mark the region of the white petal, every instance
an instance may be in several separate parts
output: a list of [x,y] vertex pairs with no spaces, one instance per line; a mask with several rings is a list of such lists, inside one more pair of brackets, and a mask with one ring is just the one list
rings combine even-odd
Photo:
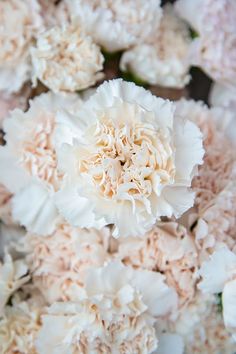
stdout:
[[125,267],[120,261],[112,261],[105,266],[100,268],[90,270],[86,278],[86,290],[89,296],[94,295],[106,293],[112,293],[118,291],[126,285],[132,277],[133,272],[133,268]]
[[115,227],[112,235],[115,237],[140,236],[142,236],[145,232],[149,230],[155,222],[155,218],[151,215],[146,212],[147,211],[142,212],[138,211],[134,213],[130,204],[125,203],[114,207],[114,215]]
[[32,182],[25,188],[14,196],[12,203],[13,207],[13,215],[14,219],[18,221],[21,225],[26,226],[28,230],[37,234],[43,235],[47,235],[53,232],[59,217],[58,216],[58,212],[53,199],[48,190],[41,184]]
[[176,177],[177,181],[182,182],[189,181],[195,166],[202,163],[203,161],[204,150],[202,146],[202,134],[200,130],[192,121],[187,121],[182,124],[175,124],[175,139],[176,155],[175,159],[176,167]]
[[134,272],[133,279],[133,283],[138,290],[142,293],[145,304],[147,304],[149,312],[154,316],[163,316],[169,313],[177,308],[177,295],[174,289],[168,287],[164,282],[165,277],[159,273],[143,270],[138,270]]
[[[81,196],[78,191],[78,188],[74,187],[69,187],[63,189],[57,193],[56,192],[55,201],[58,209],[68,222],[74,226],[85,227],[95,227],[99,225],[99,221],[95,220],[95,215],[93,210],[94,206],[91,200]],[[105,225],[102,222],[100,226],[101,227]]]
[[79,126],[78,117],[72,114],[67,111],[59,110],[56,115],[56,119],[57,125],[54,133],[54,137],[55,145],[57,149],[63,144],[70,144],[73,142],[73,138],[77,137],[81,135],[80,125],[82,125],[81,121]]
[[202,277],[202,281],[199,283],[198,287],[205,293],[219,293],[223,291],[224,285],[229,278],[235,273],[236,267],[236,255],[225,247],[214,252],[212,256],[210,257],[209,261],[204,262],[201,267],[198,274]]
[[170,205],[172,209],[172,213],[176,218],[180,217],[183,213],[193,206],[194,202],[194,198],[195,194],[191,191],[186,188],[187,187],[177,186],[169,186],[165,188],[164,187],[162,194],[162,199]]
[[22,167],[18,165],[18,162],[7,146],[1,146],[0,149],[0,167],[1,165],[0,181],[11,193],[15,193],[19,191],[21,188],[26,186],[29,181],[30,177]]
[[90,125],[91,121],[88,121],[88,117],[93,117],[95,121],[97,111],[102,110],[106,107],[111,107],[117,98],[126,102],[135,103],[148,111],[156,113],[155,114],[156,125],[157,123],[161,128],[172,127],[173,123],[174,105],[170,101],[159,98],[151,94],[151,92],[141,87],[137,86],[133,83],[124,81],[121,79],[117,79],[106,82],[98,88],[95,94],[89,99],[86,102],[79,113],[79,117],[85,122]]

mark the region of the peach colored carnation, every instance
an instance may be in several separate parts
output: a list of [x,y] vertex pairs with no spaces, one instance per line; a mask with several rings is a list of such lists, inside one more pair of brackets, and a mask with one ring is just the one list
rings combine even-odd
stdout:
[[49,303],[56,301],[72,300],[77,292],[82,292],[85,274],[88,269],[101,266],[109,259],[108,248],[109,230],[105,228],[101,231],[74,228],[66,224],[60,224],[51,236],[42,237],[32,234],[28,234],[24,242],[28,254],[26,258],[29,267],[33,275],[33,280],[34,284],[43,294]]
[[164,283],[164,277],[156,272],[137,270],[127,267],[118,262],[112,262],[102,267],[90,270],[85,280],[85,297],[72,302],[55,302],[42,317],[42,326],[36,341],[36,347],[39,354],[50,353],[56,354],[57,350],[64,354],[69,352],[102,353],[139,353],[148,354],[153,352],[157,346],[157,340],[153,325],[157,318],[169,314],[176,306],[176,293]]
[[146,233],[142,239],[138,238],[124,238],[119,239],[119,246],[117,256],[126,264],[138,268],[161,272],[165,275],[167,284],[175,289],[179,296],[180,304],[182,305],[191,300],[195,294],[195,286],[197,278],[196,273],[198,265],[197,251],[193,240],[184,227],[173,222],[161,223],[154,227],[150,232]]

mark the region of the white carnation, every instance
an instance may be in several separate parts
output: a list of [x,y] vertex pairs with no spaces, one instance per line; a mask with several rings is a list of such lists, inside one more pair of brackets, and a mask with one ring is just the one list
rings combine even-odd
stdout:
[[[202,144],[202,136],[199,130],[192,122],[183,120],[175,114],[174,105],[170,102],[154,96],[149,92],[130,83],[115,79],[100,86],[96,93],[88,99],[73,120],[73,131],[76,136],[71,144],[65,144],[58,149],[59,159],[59,166],[65,175],[63,188],[57,193],[57,206],[65,218],[73,225],[83,227],[99,227],[106,224],[115,224],[114,236],[142,235],[147,230],[162,216],[179,216],[193,205],[194,194],[189,190],[196,165],[202,162],[203,151]],[[67,130],[69,117],[61,116]]]
[[28,79],[30,79],[31,69],[29,50],[33,40],[42,27],[42,20],[40,14],[40,8],[37,0],[27,0],[23,1],[17,0],[4,0],[0,2],[0,24],[1,22],[0,31],[0,91],[4,90],[9,93],[17,92]]
[[55,27],[41,34],[38,38],[36,47],[31,49],[31,54],[33,66],[33,79],[35,83],[37,78],[54,92],[64,91],[68,91],[72,92],[90,87],[103,77],[101,71],[103,67],[103,57],[98,46],[93,43],[91,38],[83,33],[82,29],[77,25],[70,25],[62,27]]
[[95,42],[103,47],[107,51],[112,52],[128,48],[132,45],[144,40],[157,31],[162,13],[159,0],[135,0],[118,0],[114,1],[110,0],[67,0],[68,5],[72,18],[78,17],[88,33],[94,38]]
[[31,231],[41,234],[47,234],[53,232],[58,218],[58,213],[53,198],[55,191],[57,191],[61,182],[62,176],[57,170],[57,163],[56,148],[61,142],[70,140],[73,133],[68,134],[64,129],[64,136],[59,131],[59,137],[55,136],[55,128],[56,124],[55,117],[57,110],[68,107],[66,108],[70,111],[79,107],[81,102],[77,95],[55,95],[50,93],[39,96],[30,102],[30,107],[28,111],[24,112],[18,109],[12,111],[8,119],[5,120],[4,125],[6,145],[0,147],[0,155],[1,173],[0,180],[14,196],[12,200],[13,211],[13,216],[16,221],[25,226]]
[[163,15],[159,30],[148,41],[133,48],[124,53],[122,57],[120,66],[123,71],[131,71],[144,81],[151,84],[177,88],[182,88],[189,82],[190,78],[188,74],[189,68],[189,64],[187,59],[189,46],[190,42],[189,31],[185,23],[179,18],[170,5],[166,5],[163,11]]

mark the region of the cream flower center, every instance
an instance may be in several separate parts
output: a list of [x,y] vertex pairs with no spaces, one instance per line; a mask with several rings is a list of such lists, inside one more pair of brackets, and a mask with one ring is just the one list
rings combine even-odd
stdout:
[[28,140],[25,140],[23,146],[22,145],[21,163],[29,172],[32,175],[38,177],[38,178],[51,184],[57,189],[59,186],[59,182],[62,177],[57,170],[57,160],[53,142],[53,136],[54,126],[53,117],[46,117],[48,118],[42,117],[41,123],[37,124],[37,127],[33,130],[29,136]]
[[[158,184],[160,186],[171,183],[174,178],[175,173],[173,149],[169,140],[168,133],[164,134],[160,129],[156,130],[151,124],[126,120],[114,119],[109,118],[109,108],[100,121],[86,132],[86,137],[89,141],[89,145],[83,148],[81,152],[81,158],[79,162],[79,173],[90,175],[99,192],[106,198],[130,198],[138,200],[142,196],[149,197]],[[128,107],[132,111],[138,107]],[[136,113],[141,114],[140,108]]]

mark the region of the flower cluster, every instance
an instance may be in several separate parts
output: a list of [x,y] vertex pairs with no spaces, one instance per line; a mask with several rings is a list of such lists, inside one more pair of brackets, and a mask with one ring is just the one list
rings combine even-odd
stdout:
[[[236,201],[235,110],[236,106],[235,39],[236,10],[234,0],[176,0],[175,4],[162,5],[160,0],[23,0],[1,0],[0,5],[0,307],[0,354],[7,354],[152,354],[234,354],[236,349]],[[190,68],[192,64],[200,66],[214,81],[209,95],[211,107],[192,98],[191,90],[184,87],[191,81]],[[197,37],[190,30],[188,23],[197,33]]]

